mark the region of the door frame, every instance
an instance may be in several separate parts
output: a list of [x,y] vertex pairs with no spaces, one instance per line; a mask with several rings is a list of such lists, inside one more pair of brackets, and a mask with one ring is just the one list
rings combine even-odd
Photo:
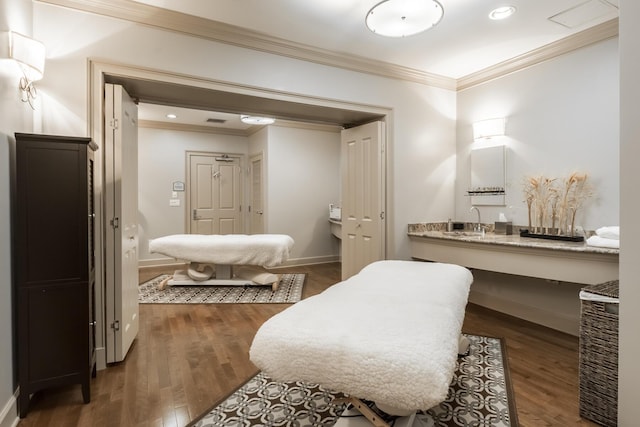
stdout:
[[189,235],[191,232],[191,187],[191,156],[206,156],[215,157],[227,155],[231,158],[239,160],[240,174],[240,179],[239,198],[241,207],[240,216],[240,228],[243,232],[246,228],[245,224],[247,220],[246,215],[246,209],[242,210],[246,205],[246,201],[244,197],[244,188],[246,180],[245,174],[241,172],[245,170],[246,157],[244,154],[228,152],[217,152],[194,151],[189,150],[185,152],[185,210],[185,229]]
[[[106,81],[113,82],[114,77],[120,80],[139,79],[205,89],[210,89],[271,99],[338,109],[348,109],[376,115],[386,123],[386,135],[387,149],[385,153],[386,172],[385,181],[387,188],[393,188],[392,183],[393,109],[388,107],[356,103],[295,93],[278,91],[204,78],[200,76],[182,74],[130,65],[107,62],[90,57],[87,62],[88,78],[87,133],[99,147],[104,147],[104,85]],[[95,195],[96,211],[96,268],[96,367],[100,370],[106,368],[105,338],[105,312],[104,308],[105,294],[105,260],[104,239],[105,227],[103,183],[104,177],[104,150],[99,150],[96,154],[96,191]],[[388,197],[385,201],[386,222],[385,235],[385,255],[394,252],[393,206]]]
[[[266,193],[265,176],[268,175],[264,172],[266,171],[264,151],[261,151],[250,155],[248,162],[248,192],[247,217],[247,229],[249,234],[255,234],[255,230],[253,230],[253,215],[255,207],[253,204],[254,196],[253,187],[253,167],[254,159],[259,159],[261,163],[260,189],[262,197],[262,209],[264,213],[269,211],[265,208],[268,204]],[[263,232],[267,229],[265,226],[267,222],[266,213],[261,215],[262,226],[261,228]]]

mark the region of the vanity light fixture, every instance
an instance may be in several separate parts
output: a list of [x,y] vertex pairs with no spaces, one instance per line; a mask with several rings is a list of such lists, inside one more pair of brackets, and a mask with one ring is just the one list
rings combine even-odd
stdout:
[[490,19],[495,20],[502,20],[507,18],[514,14],[517,10],[515,6],[510,5],[506,6],[499,7],[491,11],[488,15]]
[[439,23],[443,16],[444,12],[442,5],[436,0],[383,0],[367,12],[365,21],[368,28],[373,32],[379,35],[390,37],[404,37],[420,33],[431,28]]
[[13,31],[8,31],[4,32],[0,32],[0,59],[7,59],[16,65],[11,66],[19,71],[12,73],[20,76],[19,87],[22,93],[21,100],[28,103],[34,109],[34,101],[37,96],[37,92],[34,82],[42,79],[44,71],[45,59],[45,48],[44,44],[29,37]]
[[506,118],[495,118],[493,119],[489,119],[476,122],[473,123],[473,139],[475,140],[489,138],[497,136],[504,136],[505,134]]
[[267,125],[275,123],[275,119],[270,117],[266,117],[247,115],[241,115],[240,118],[242,122],[246,124],[257,125]]

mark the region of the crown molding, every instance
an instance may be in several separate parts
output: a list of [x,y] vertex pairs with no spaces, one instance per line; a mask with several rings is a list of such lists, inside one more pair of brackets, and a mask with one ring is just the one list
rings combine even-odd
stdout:
[[134,22],[139,24],[176,32],[205,39],[309,62],[385,77],[409,81],[446,89],[455,90],[456,86],[455,79],[407,67],[350,54],[323,49],[271,36],[247,29],[199,17],[127,0],[35,0],[40,3],[44,3]]
[[577,33],[524,54],[468,75],[457,80],[457,90],[461,91],[543,62],[578,49],[618,36],[618,17]]

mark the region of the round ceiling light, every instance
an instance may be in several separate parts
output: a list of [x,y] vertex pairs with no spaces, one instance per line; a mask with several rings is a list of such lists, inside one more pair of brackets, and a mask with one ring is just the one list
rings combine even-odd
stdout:
[[266,117],[255,116],[245,115],[241,115],[240,118],[242,122],[246,124],[257,125],[267,125],[272,124],[276,121],[275,120],[274,118]]
[[367,27],[373,32],[379,35],[391,37],[403,37],[417,34],[431,28],[440,22],[443,16],[444,12],[442,5],[436,0],[384,0],[375,6],[367,13],[366,20]]
[[516,7],[514,6],[502,6],[504,7],[499,7],[493,10],[489,13],[489,18],[493,20],[500,20],[508,18],[516,12]]

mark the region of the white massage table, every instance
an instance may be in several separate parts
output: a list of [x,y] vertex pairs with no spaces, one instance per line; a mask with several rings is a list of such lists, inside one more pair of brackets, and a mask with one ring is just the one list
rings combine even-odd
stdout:
[[[385,413],[404,417],[394,426],[413,425],[416,410],[427,410],[445,400],[454,373],[457,355],[465,352],[469,342],[460,336],[469,291],[473,278],[470,271],[458,265],[412,261],[379,261],[367,266],[358,274],[329,288],[318,295],[302,300],[266,321],[257,332],[250,349],[250,359],[272,379],[283,382],[300,381],[321,385],[331,390],[347,394],[352,404],[377,426],[389,425],[372,415],[367,416],[368,408],[360,399],[374,402]],[[336,426],[359,424],[351,418],[341,418]]]
[[246,265],[268,267],[273,267],[281,264],[287,260],[294,242],[290,236],[278,234],[262,234],[252,235],[236,234],[220,235],[176,234],[153,239],[149,243],[149,252],[158,253],[181,260],[185,260],[191,262],[187,270],[177,270],[173,276],[164,281],[159,285],[161,289],[168,285],[271,285],[274,291],[278,288],[279,276],[266,272],[256,273],[252,270],[238,270],[234,272],[233,267]]

